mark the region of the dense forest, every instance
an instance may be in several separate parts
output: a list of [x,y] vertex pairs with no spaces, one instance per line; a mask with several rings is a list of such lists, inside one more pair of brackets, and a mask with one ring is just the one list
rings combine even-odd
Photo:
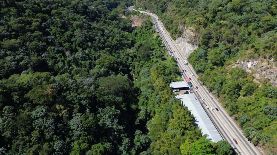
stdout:
[[240,68],[230,67],[240,58],[262,58],[272,60],[276,63],[277,55],[277,1],[271,0],[264,1],[256,0],[209,0],[205,1],[201,0],[137,0],[137,6],[149,10],[158,14],[174,38],[180,37],[183,32],[179,27],[192,27],[198,34],[199,48],[190,55],[189,61],[200,76],[200,79],[221,101],[230,114],[235,118],[242,128],[246,136],[256,145],[262,146],[267,154],[277,154],[277,88],[271,85],[267,81],[260,83],[254,82],[253,77]]
[[191,114],[175,99],[168,86],[171,81],[178,79],[179,73],[176,64],[172,58],[167,55],[158,36],[153,29],[149,19],[141,28],[133,28],[125,10],[126,5],[130,5],[130,1],[100,0],[95,1],[83,0],[44,0],[7,0],[0,3],[1,8],[0,13],[0,102],[0,154],[16,155],[29,154],[55,154],[59,155],[68,154],[84,154],[88,155],[111,154],[206,154],[232,155],[233,151],[225,141],[213,143],[205,138],[197,127]]

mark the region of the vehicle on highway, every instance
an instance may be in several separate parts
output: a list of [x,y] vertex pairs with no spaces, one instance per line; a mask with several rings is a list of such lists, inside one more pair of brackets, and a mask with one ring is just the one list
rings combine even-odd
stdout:
[[193,86],[191,82],[188,82],[188,85],[191,89]]
[[219,109],[215,107],[216,108],[212,108],[212,110],[220,111],[219,110]]
[[233,137],[233,141],[237,144],[238,144],[237,140],[234,138]]
[[186,65],[188,65],[188,62],[186,61],[183,63]]
[[173,92],[179,92],[179,89],[174,89]]

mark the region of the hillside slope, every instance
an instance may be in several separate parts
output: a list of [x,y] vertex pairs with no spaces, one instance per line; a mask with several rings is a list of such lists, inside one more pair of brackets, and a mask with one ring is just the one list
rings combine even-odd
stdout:
[[177,79],[179,75],[175,61],[166,54],[161,42],[148,19],[137,28],[132,27],[129,17],[124,10],[129,1],[104,0],[76,0],[72,1],[56,0],[19,0],[0,1],[0,122],[0,155],[44,154],[63,155],[69,154],[73,155],[128,154],[179,154],[191,151],[201,154],[214,154],[218,153],[230,155],[234,153],[229,145],[224,141],[213,143],[202,136],[191,114],[176,100],[169,87],[169,83]]
[[150,1],[138,0],[136,6],[147,9],[158,14],[165,24],[167,28],[175,38],[183,36],[184,28],[192,29],[196,33],[195,44],[198,44],[198,49],[190,55],[190,62],[198,73],[204,84],[219,97],[225,107],[229,112],[238,122],[242,128],[245,134],[254,144],[262,147],[269,154],[277,152],[277,88],[271,85],[277,80],[275,76],[272,77],[266,76],[262,77],[263,73],[259,74],[262,79],[257,79],[254,74],[247,73],[245,68],[235,64],[245,61],[252,60],[260,60],[264,59],[270,63],[268,68],[274,72],[277,58],[277,44],[276,40],[277,36],[277,1],[260,1],[254,0],[250,1],[238,0],[221,0],[211,0],[207,1],[197,0],[190,1],[182,0],[166,1],[148,0]]

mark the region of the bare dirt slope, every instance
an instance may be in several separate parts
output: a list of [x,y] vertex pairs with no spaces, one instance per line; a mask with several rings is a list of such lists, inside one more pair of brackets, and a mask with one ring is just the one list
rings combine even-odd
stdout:
[[183,32],[183,33],[181,37],[177,38],[175,42],[177,46],[179,49],[180,50],[186,54],[186,56],[190,56],[188,55],[195,50],[196,48],[197,50],[198,44],[198,39],[197,35],[192,28],[188,28],[184,27],[182,28]]
[[144,20],[143,17],[135,15],[131,17],[132,25],[132,27],[140,27],[142,24]]
[[247,72],[253,75],[255,79],[255,82],[268,82],[272,84],[273,86],[277,86],[277,68],[276,63],[272,58],[271,60],[259,58],[259,59],[240,60],[236,62],[235,67],[239,67],[243,69]]

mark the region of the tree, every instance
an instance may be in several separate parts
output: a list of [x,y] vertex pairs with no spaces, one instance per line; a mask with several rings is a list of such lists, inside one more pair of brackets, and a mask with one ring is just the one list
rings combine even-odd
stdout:
[[51,103],[52,99],[53,101],[54,90],[52,85],[39,85],[35,87],[26,94],[26,98],[27,96],[33,103],[38,104],[47,104]]
[[114,105],[117,107],[124,108],[127,106],[128,102],[132,101],[132,96],[127,95],[129,94],[131,95],[132,90],[130,81],[129,80],[126,76],[118,75],[111,75],[113,76],[99,78],[98,82],[98,86],[96,91],[96,95],[99,101],[107,105]]
[[209,62],[215,66],[223,66],[224,64],[225,59],[223,54],[222,53],[220,48],[216,49],[212,49],[214,50],[208,52],[208,57],[207,57]]
[[107,154],[111,153],[111,144],[109,143],[97,143],[99,144],[94,144],[92,145],[90,150],[85,154],[87,155],[98,155]]
[[180,147],[181,153],[183,155],[188,155],[192,154],[191,147],[190,148],[191,144],[187,139]]
[[142,152],[145,148],[149,147],[149,146],[151,142],[149,137],[145,134],[144,134],[139,130],[138,129],[135,133],[134,144],[134,148],[135,152]]
[[242,88],[240,92],[241,96],[249,96],[253,95],[253,94],[257,87],[256,84],[252,83],[246,83]]
[[235,153],[229,143],[225,141],[220,141],[216,143],[216,154],[219,155],[234,155]]
[[85,154],[85,153],[88,149],[89,148],[89,144],[86,143],[81,140],[78,140],[74,142],[73,145],[72,149],[70,153],[70,155],[74,155]]
[[181,150],[182,155],[210,155],[214,154],[213,152],[213,148],[211,142],[209,141],[204,137],[203,137],[199,139],[194,142],[192,142],[192,143],[187,140],[186,142],[182,144],[180,148]]

